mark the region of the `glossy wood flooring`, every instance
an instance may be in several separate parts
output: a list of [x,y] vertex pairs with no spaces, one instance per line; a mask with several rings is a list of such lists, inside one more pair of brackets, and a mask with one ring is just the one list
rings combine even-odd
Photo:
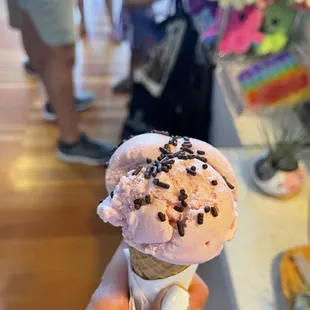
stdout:
[[[84,309],[102,274],[104,269],[120,239],[120,231],[104,224],[96,216],[96,208],[98,201],[106,195],[103,169],[79,165],[69,165],[58,162],[54,156],[54,146],[57,136],[55,125],[44,122],[41,117],[44,94],[38,82],[24,74],[21,64],[25,57],[20,44],[19,33],[10,29],[7,25],[7,14],[5,0],[0,1],[0,182],[0,310],[75,310]],[[111,82],[125,75],[128,61],[128,49],[126,45],[114,46],[108,42],[108,27],[104,13],[103,0],[85,0],[89,34],[88,39],[77,43],[77,66],[75,70],[76,85],[78,89],[87,89],[96,92],[97,98],[94,108],[80,115],[82,127],[89,133],[112,143],[117,141],[122,121],[126,113],[126,98],[112,96],[110,89]]]

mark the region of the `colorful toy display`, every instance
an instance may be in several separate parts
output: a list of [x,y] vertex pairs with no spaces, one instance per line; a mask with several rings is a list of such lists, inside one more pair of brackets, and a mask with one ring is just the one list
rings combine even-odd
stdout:
[[298,62],[295,56],[288,52],[282,52],[282,53],[259,62],[253,65],[239,74],[238,79],[240,83],[243,95],[247,104],[253,107],[259,107],[265,105],[275,105],[280,103],[293,104],[302,102],[310,98],[309,75],[305,67]]
[[[259,1],[255,4],[242,5],[243,8],[238,10],[233,7],[228,10],[224,9],[221,2],[209,0],[188,0],[189,9],[200,26],[201,38],[206,45],[213,46],[217,46],[221,55],[234,54],[238,55],[248,53],[260,56],[263,56],[280,52],[287,46],[296,14],[296,10],[286,2],[280,1],[273,3],[273,0],[263,0]],[[221,42],[217,41],[221,38]],[[225,29],[222,28],[225,24]]]

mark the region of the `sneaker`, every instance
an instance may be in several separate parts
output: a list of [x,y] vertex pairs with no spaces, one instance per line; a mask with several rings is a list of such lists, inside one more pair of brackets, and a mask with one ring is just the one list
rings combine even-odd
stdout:
[[132,90],[133,83],[131,78],[126,78],[120,81],[112,87],[113,92],[117,94],[123,94],[130,93]]
[[[77,111],[79,112],[84,111],[90,108],[93,104],[95,97],[94,93],[88,92],[80,92],[75,95],[75,106]],[[47,102],[44,107],[43,116],[43,118],[47,121],[55,121],[57,117],[54,109],[51,103]]]
[[65,162],[74,163],[80,163],[90,165],[103,165],[108,159],[111,154],[112,148],[108,145],[91,139],[84,134],[81,134],[79,141],[73,144],[68,144],[60,140],[58,142],[57,147],[57,151],[56,155],[58,159]]
[[37,73],[31,66],[29,61],[27,60],[28,61],[24,61],[23,65],[24,67],[24,71],[25,69],[26,73],[34,77],[37,77]]

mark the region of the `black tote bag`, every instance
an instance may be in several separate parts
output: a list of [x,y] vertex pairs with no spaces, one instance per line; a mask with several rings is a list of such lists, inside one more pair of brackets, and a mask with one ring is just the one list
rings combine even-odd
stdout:
[[136,72],[132,95],[128,105],[129,113],[123,128],[122,139],[126,139],[130,136],[140,134],[155,129],[167,131],[174,135],[185,135],[207,141],[211,116],[211,104],[214,66],[209,62],[206,52],[203,58],[197,56],[202,49],[198,33],[190,16],[186,13],[180,0],[175,1],[175,13],[167,18],[159,27],[164,27],[166,34],[164,39],[152,49],[150,60]]

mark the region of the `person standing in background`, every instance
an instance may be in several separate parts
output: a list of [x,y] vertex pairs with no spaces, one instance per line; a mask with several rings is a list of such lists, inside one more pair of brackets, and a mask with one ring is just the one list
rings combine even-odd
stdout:
[[163,32],[158,30],[155,20],[155,15],[151,6],[156,0],[124,0],[123,5],[123,10],[121,16],[122,28],[122,40],[129,41],[131,49],[131,53],[128,76],[122,79],[112,87],[115,93],[127,93],[132,90],[133,78],[135,69],[139,67],[147,58],[151,46],[158,42],[163,36]]
[[75,58],[75,27],[73,14],[74,0],[22,0],[18,1],[14,0],[8,0],[8,6],[10,14],[10,23],[14,25],[20,18],[23,45],[31,63],[44,85],[51,103],[45,105],[45,112],[49,115],[54,115],[57,121],[60,132],[60,138],[57,144],[57,157],[63,161],[74,162],[96,165],[104,164],[111,151],[110,146],[95,141],[91,139],[85,134],[79,131],[77,116],[76,110],[81,110],[87,108],[87,104],[82,101],[74,100],[73,87],[73,69]]

